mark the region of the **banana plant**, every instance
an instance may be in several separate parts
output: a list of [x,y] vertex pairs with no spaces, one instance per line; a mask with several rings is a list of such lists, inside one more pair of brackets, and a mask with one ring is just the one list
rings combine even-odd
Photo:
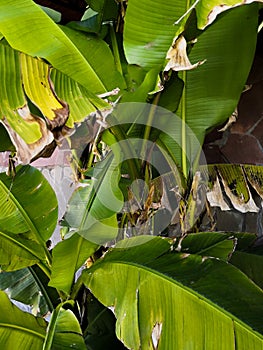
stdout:
[[[211,232],[190,233],[200,212],[199,203],[204,204],[209,178],[216,184],[225,180],[225,168],[218,166],[216,171],[199,168],[202,145],[207,132],[228,119],[234,111],[244,87],[253,59],[256,44],[259,6],[257,2],[247,5],[234,0],[226,1],[223,7],[219,1],[143,1],[86,0],[89,6],[82,21],[62,26],[56,23],[32,0],[8,1],[0,0],[0,57],[1,90],[0,117],[1,151],[11,151],[9,174],[0,173],[0,259],[1,271],[0,286],[11,298],[0,292],[1,306],[5,312],[0,317],[0,345],[6,348],[20,349],[22,341],[26,348],[43,349],[71,348],[104,349],[109,346],[116,349],[179,349],[183,348],[232,349],[261,349],[263,345],[261,318],[263,305],[262,282],[257,263],[261,263],[261,251],[254,248],[255,235]],[[63,239],[50,251],[46,245],[57,224],[57,201],[53,190],[40,172],[27,164],[41,156],[49,156],[65,138],[72,147],[72,162],[79,185],[69,202],[62,223]],[[163,234],[176,220],[180,225],[180,233],[169,238],[153,236]],[[12,299],[32,305],[33,315],[22,312],[12,303]],[[252,186],[262,195],[260,188],[248,168],[241,168]],[[250,196],[246,181],[237,194],[245,192],[245,202]],[[82,140],[74,139],[83,126],[85,131]],[[80,153],[73,150],[75,143],[81,148]],[[24,165],[13,168],[16,160]]]

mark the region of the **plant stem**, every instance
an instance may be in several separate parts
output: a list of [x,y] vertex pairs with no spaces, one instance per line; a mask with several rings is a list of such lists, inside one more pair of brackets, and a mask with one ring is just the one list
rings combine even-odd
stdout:
[[[187,149],[186,140],[186,94],[185,92],[186,84],[183,89],[181,103],[181,112],[182,118],[181,116],[182,121],[181,126],[182,148],[182,171],[185,178],[187,179],[188,173],[187,166],[186,147]],[[186,73],[184,70],[182,73],[184,83],[186,80]]]
[[122,76],[123,74],[122,67],[120,59],[118,44],[116,39],[116,35],[114,29],[113,23],[111,21],[110,26],[110,35],[112,47],[115,64],[118,72],[120,72]]
[[147,142],[149,139],[152,127],[152,124],[153,120],[156,110],[156,108],[158,104],[160,98],[161,92],[158,92],[154,98],[148,117],[147,123],[145,127],[143,139],[142,153],[142,157],[145,153],[147,148]]

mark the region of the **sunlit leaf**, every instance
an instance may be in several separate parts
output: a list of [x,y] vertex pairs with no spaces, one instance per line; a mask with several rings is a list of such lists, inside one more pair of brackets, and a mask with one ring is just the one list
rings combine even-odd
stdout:
[[49,253],[46,247],[46,242],[52,234],[57,224],[58,206],[56,197],[48,182],[38,170],[29,166],[17,168],[17,172],[14,178],[8,176],[4,173],[0,173],[0,230],[1,234],[0,247],[1,251],[0,258],[0,262],[2,269],[7,271],[19,269],[38,263],[42,262],[46,264],[49,257]]
[[82,350],[86,350],[86,348],[79,323],[76,317],[72,311],[68,309],[64,309],[61,303],[53,312],[51,316],[50,322],[48,326],[45,341],[43,346],[43,350],[57,350],[70,348],[74,348]]
[[[155,237],[147,242],[140,242],[141,237],[137,237],[128,243],[127,247],[112,250],[90,268],[83,272],[83,281],[92,292],[104,305],[113,307],[117,320],[116,328],[117,334],[127,347],[134,349],[156,349],[155,345],[158,340],[158,349],[181,349],[187,344],[194,344],[199,349],[209,348],[218,349],[261,349],[263,345],[262,326],[263,298],[263,292],[242,273],[229,264],[217,259],[204,259],[200,256],[193,254],[188,255],[169,251],[169,243],[166,249],[166,254],[163,250],[163,239]],[[146,254],[151,251],[151,258]]]
[[[69,238],[65,239],[57,244],[54,248],[52,253],[53,259],[51,280],[49,285],[54,287],[58,290],[61,290],[65,293],[70,294],[72,286],[74,282],[76,272],[94,252],[98,249],[98,245],[87,240],[81,235],[75,233]],[[99,231],[97,233],[99,236]]]
[[41,350],[44,342],[46,331],[47,323],[41,318],[37,318],[32,315],[28,313],[22,312],[20,309],[13,305],[4,292],[0,292],[0,305],[1,309],[0,322],[0,347],[4,349],[12,349],[17,350],[22,348],[26,350],[30,350],[33,348],[37,350]]

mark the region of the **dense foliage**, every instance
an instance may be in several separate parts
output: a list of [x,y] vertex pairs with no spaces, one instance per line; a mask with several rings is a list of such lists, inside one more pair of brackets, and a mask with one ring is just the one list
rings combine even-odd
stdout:
[[[223,179],[225,166],[218,165],[217,170],[206,165],[201,147],[208,131],[228,120],[235,109],[246,82],[253,59],[257,40],[259,3],[226,0],[224,5],[217,1],[141,1],[87,0],[87,9],[81,21],[74,21],[61,25],[59,14],[47,8],[42,8],[30,0],[0,0],[0,152],[10,151],[10,162],[7,173],[0,173],[0,306],[0,346],[6,349],[126,349],[263,349],[263,301],[261,269],[262,250],[253,247],[256,236],[244,233],[198,232],[200,216],[208,209],[206,194],[213,184]],[[72,154],[71,163],[75,176],[76,187],[60,225],[62,240],[49,250],[48,243],[58,223],[58,203],[55,193],[43,175],[29,163],[40,157],[49,157],[65,141]],[[261,167],[235,167],[233,171],[242,171],[243,185],[234,193],[240,206],[249,203],[247,188],[251,186],[262,196],[262,191],[252,174],[261,174]],[[12,303],[11,299],[31,306],[31,314],[22,311]]]

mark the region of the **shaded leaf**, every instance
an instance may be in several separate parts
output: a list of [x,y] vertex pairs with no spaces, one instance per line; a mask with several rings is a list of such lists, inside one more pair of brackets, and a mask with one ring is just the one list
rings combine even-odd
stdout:
[[204,257],[214,257],[220,259],[224,261],[228,261],[232,254],[236,244],[234,235],[214,232],[205,232],[201,233],[188,234],[183,240],[181,244],[181,251],[190,254],[195,254],[200,255]]
[[243,272],[262,289],[263,289],[263,279],[262,272],[263,260],[263,256],[251,253],[250,252],[236,251],[232,256],[230,262],[232,264],[237,267]]
[[0,146],[0,152],[11,151],[15,151],[15,148],[9,136],[7,131],[4,126],[0,123],[0,137],[1,141]]
[[47,286],[48,282],[48,278],[43,273],[36,265],[32,267],[10,272],[0,272],[0,289],[4,290],[8,289],[8,294],[11,299],[21,302],[32,307],[32,314],[42,316],[53,309],[53,304],[55,305],[59,299],[58,295],[55,290]]
[[107,308],[100,303],[92,296],[88,303],[87,310],[87,314],[88,326],[84,332],[84,336],[86,345],[89,350],[103,350],[106,348],[110,348],[116,350],[122,350],[126,349],[122,343],[117,339],[115,332],[115,328],[116,320],[111,310]]

